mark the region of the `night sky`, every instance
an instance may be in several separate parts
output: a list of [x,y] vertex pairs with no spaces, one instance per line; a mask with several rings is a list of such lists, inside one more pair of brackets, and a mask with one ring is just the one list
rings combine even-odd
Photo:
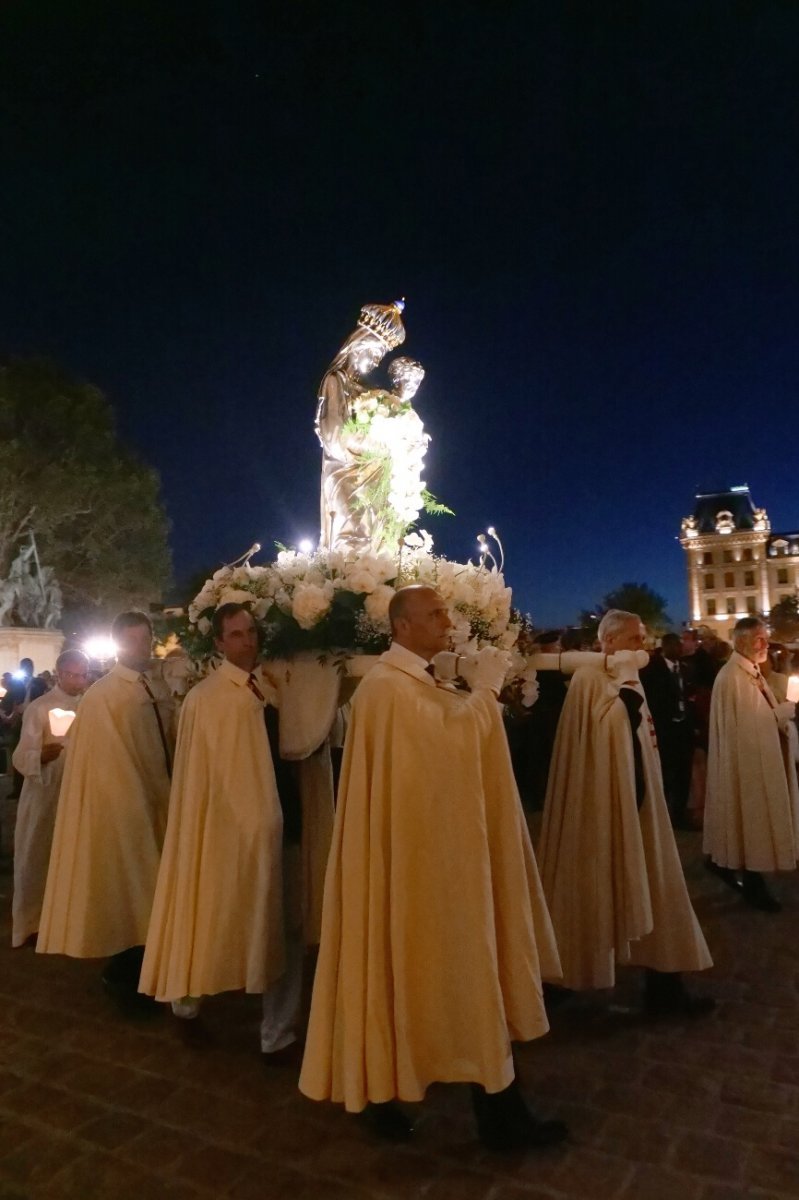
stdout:
[[585,4],[504,0],[377,3],[224,0],[209,4],[5,0],[0,11],[0,353],[47,355],[103,389],[115,405],[121,434],[161,473],[178,579],[241,554],[253,540],[288,542],[317,535],[320,451],[312,428],[317,384],[364,302],[407,297],[405,352],[428,369],[416,405],[432,436],[426,483],[458,516],[425,521],[442,553],[464,560],[488,523],[501,532],[517,601],[540,624],[570,621],[623,580],[644,580],[666,596],[674,619],[687,616],[683,555],[675,536],[697,490],[747,482],[777,529],[799,528],[796,390],[799,377],[799,5],[789,1]]

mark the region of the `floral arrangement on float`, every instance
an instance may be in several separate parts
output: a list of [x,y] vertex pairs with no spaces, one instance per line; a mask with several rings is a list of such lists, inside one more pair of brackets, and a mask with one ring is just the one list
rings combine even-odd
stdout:
[[279,660],[307,651],[334,659],[382,653],[390,645],[389,604],[397,589],[415,582],[435,587],[447,604],[452,622],[452,649],[465,655],[491,644],[508,652],[510,660],[505,701],[527,706],[534,704],[538,688],[526,655],[532,653],[529,621],[511,607],[511,592],[481,533],[479,541],[480,562],[457,563],[433,553],[431,536],[422,530],[404,535],[399,553],[349,553],[325,549],[308,552],[281,548],[274,562],[261,566],[242,561],[220,568],[206,583],[188,607],[189,627],[180,639],[191,657],[202,662],[214,654],[210,620],[216,607],[231,601],[249,606],[261,630],[264,657]]
[[[352,415],[341,430],[351,452],[357,453],[362,477],[353,505],[355,509],[372,514],[372,537],[386,545],[399,545],[414,526],[422,511],[436,515],[454,515],[451,509],[439,501],[427,488],[421,477],[423,462],[430,439],[410,401],[379,389],[362,392],[351,404]],[[403,359],[396,362],[407,365],[404,375],[411,380],[414,389],[423,370],[411,360]]]
[[248,605],[260,627],[264,656],[283,660],[312,652],[357,674],[352,663],[381,653],[390,646],[389,604],[398,588],[414,583],[429,584],[440,593],[450,611],[453,650],[467,655],[491,644],[508,653],[505,701],[516,708],[532,705],[537,697],[530,623],[511,607],[511,591],[504,582],[502,546],[493,527],[478,536],[479,562],[457,563],[434,553],[431,535],[415,527],[421,513],[452,514],[428,490],[422,474],[430,437],[412,403],[426,372],[420,362],[400,355],[387,364],[388,387],[369,387],[364,380],[405,341],[404,302],[365,305],[361,308],[356,325],[332,360],[318,388],[315,429],[322,451],[320,547],[308,553],[279,546],[276,561],[263,566],[250,564],[258,544],[239,559],[214,573],[188,607],[189,627],[180,640],[193,659],[206,663],[214,653],[210,622],[215,608],[230,601]]

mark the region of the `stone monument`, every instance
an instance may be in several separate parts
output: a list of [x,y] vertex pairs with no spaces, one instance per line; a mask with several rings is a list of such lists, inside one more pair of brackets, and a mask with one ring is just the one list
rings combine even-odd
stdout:
[[22,545],[10,566],[7,579],[0,581],[0,672],[15,670],[23,657],[31,657],[37,671],[52,670],[63,642],[63,634],[56,628],[62,613],[63,596],[59,584],[52,567],[40,565],[34,532],[30,531],[28,541]]

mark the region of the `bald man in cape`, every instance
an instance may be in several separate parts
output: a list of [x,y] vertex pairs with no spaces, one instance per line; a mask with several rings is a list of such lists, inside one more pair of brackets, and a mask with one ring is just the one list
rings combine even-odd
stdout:
[[396,1140],[409,1137],[413,1127],[395,1100],[421,1101],[431,1082],[470,1083],[479,1137],[493,1151],[515,1150],[559,1142],[567,1133],[562,1122],[539,1120],[529,1112],[516,1083],[511,1042],[541,1037],[548,1029],[540,976],[559,977],[558,957],[511,766],[497,698],[505,673],[505,657],[491,647],[478,656],[471,694],[436,684],[430,661],[448,646],[451,624],[444,600],[430,587],[414,586],[398,590],[390,606],[393,644],[356,690],[345,748],[333,843],[326,880],[321,943],[300,1087],[309,1098],[342,1102],[350,1112],[366,1111],[376,1132]]
[[598,664],[578,668],[571,682],[558,729],[547,792],[539,855],[542,879],[558,942],[565,986],[575,990],[613,988],[617,963],[646,967],[645,1008],[653,1015],[699,1016],[714,1008],[713,998],[689,996],[683,987],[682,972],[703,970],[713,964],[689,899],[667,809],[652,719],[645,700],[634,655],[643,648],[644,629],[637,614],[613,609],[604,615],[599,627],[600,646],[606,655],[629,652],[612,671]]

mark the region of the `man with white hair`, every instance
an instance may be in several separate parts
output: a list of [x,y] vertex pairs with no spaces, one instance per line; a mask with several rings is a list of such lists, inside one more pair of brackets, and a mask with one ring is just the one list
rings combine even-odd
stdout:
[[358,687],[346,740],[334,834],[325,888],[321,943],[300,1087],[310,1099],[342,1101],[350,1112],[366,1110],[376,1131],[397,1141],[409,1137],[413,1126],[394,1100],[421,1101],[431,1082],[470,1082],[478,1134],[489,1150],[512,1151],[553,1144],[567,1136],[562,1122],[540,1120],[529,1111],[516,1082],[511,1041],[537,1039],[548,1030],[540,976],[559,977],[558,955],[515,782],[497,699],[507,669],[503,654],[490,646],[481,651],[474,666],[471,694],[436,685],[431,661],[448,647],[451,624],[446,604],[433,588],[415,584],[397,591],[390,604],[393,644]]
[[746,904],[766,912],[780,912],[781,905],[767,888],[762,872],[794,870],[799,858],[799,789],[788,737],[788,723],[794,718],[795,704],[788,702],[778,703],[759,669],[768,656],[768,630],[759,617],[740,618],[733,630],[733,653],[714,683],[711,704],[704,838],[704,851],[710,856],[708,866],[730,886],[739,890]]
[[87,686],[89,663],[87,656],[78,650],[67,650],[58,657],[55,667],[56,684],[50,691],[31,702],[24,711],[20,740],[13,754],[14,767],[24,778],[17,813],[14,840],[14,888],[12,908],[12,946],[21,946],[38,932],[64,761],[65,736],[53,734],[49,714],[58,709],[75,713],[81,695]]
[[652,1015],[699,1016],[715,1007],[712,998],[687,995],[681,972],[707,969],[713,964],[690,902],[666,806],[653,724],[638,675],[645,632],[637,614],[611,609],[600,622],[598,635],[606,663],[579,667],[570,684],[557,733],[547,792],[539,857],[543,885],[554,925],[563,968],[563,985],[574,990],[614,987],[616,963],[645,967],[645,1010]]

